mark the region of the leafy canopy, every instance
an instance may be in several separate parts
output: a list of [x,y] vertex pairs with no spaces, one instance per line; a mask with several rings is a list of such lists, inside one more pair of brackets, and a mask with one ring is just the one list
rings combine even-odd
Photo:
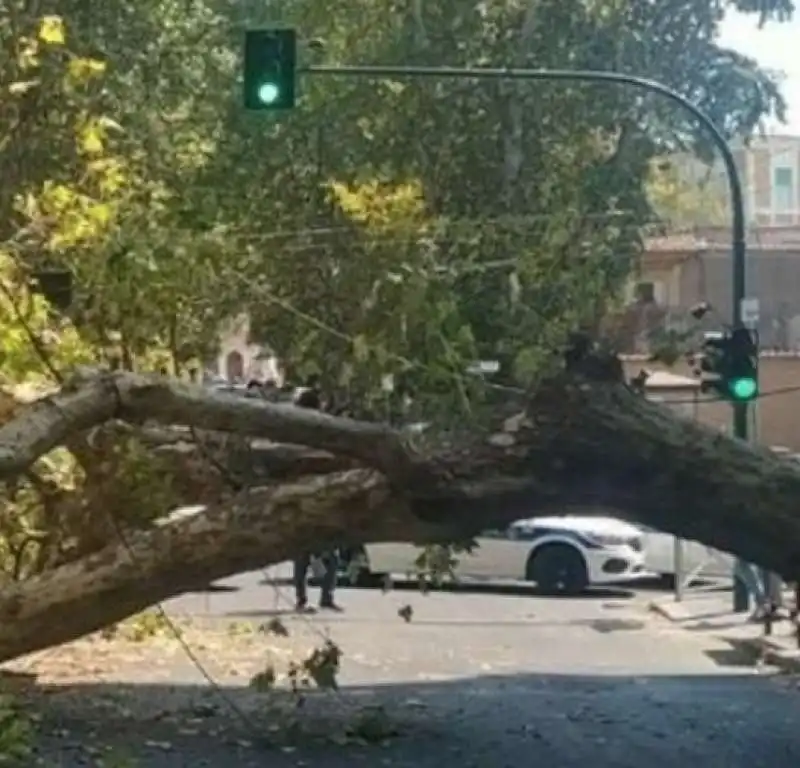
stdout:
[[[596,327],[617,295],[640,251],[641,226],[654,215],[646,190],[653,159],[678,149],[709,156],[709,140],[688,115],[659,97],[608,85],[302,77],[299,108],[279,117],[243,113],[237,81],[242,29],[278,21],[298,26],[304,39],[320,38],[325,46],[301,53],[333,63],[526,66],[618,70],[661,81],[703,108],[728,136],[748,134],[768,113],[783,114],[775,81],[751,60],[717,45],[718,26],[731,7],[777,23],[793,10],[785,0],[728,3],[703,0],[601,0],[479,3],[441,2],[286,2],[278,20],[260,4],[165,0],[113,0],[92,6],[75,0],[60,2],[57,16],[36,14],[29,2],[10,0],[0,10],[0,34],[5,54],[0,65],[0,305],[0,351],[7,385],[57,378],[61,370],[79,361],[114,361],[136,369],[197,366],[211,355],[223,320],[244,311],[251,315],[256,335],[276,350],[294,377],[314,371],[373,416],[407,418],[470,412],[485,391],[465,370],[474,360],[499,360],[495,384],[532,386],[553,362],[552,353],[575,327]],[[77,477],[70,462],[42,472],[62,485],[68,476],[85,497],[93,481],[99,506],[107,505],[108,477],[137,478],[153,468],[128,446],[103,477]],[[40,543],[39,565],[67,555],[43,516],[29,512],[26,524]],[[52,274],[71,277],[71,295],[48,302],[41,294]],[[95,547],[110,533],[100,525],[81,546]],[[73,515],[67,528],[79,539],[86,521]],[[159,480],[165,504],[172,490]],[[42,489],[30,496],[41,507]]]

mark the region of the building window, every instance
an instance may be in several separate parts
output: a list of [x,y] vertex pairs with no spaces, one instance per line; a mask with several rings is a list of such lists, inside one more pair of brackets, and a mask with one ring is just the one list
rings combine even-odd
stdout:
[[654,282],[639,282],[635,285],[634,292],[634,297],[636,302],[641,303],[654,303],[656,300],[656,287]]
[[775,167],[773,170],[773,209],[777,212],[793,212],[796,206],[795,199],[795,182],[793,169],[789,167]]
[[667,297],[667,293],[666,288],[663,282],[657,280],[653,281],[640,281],[632,280],[626,284],[624,297],[627,303],[648,304],[664,304]]
[[244,359],[241,353],[237,350],[233,350],[226,356],[226,370],[227,378],[230,383],[241,381],[244,377]]

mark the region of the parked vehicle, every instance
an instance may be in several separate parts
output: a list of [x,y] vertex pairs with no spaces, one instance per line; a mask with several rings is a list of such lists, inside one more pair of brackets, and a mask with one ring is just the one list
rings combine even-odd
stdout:
[[[534,581],[542,592],[554,594],[577,594],[589,586],[629,581],[646,575],[644,537],[641,530],[625,522],[612,518],[569,516],[559,516],[518,520],[502,531],[487,531],[477,538],[478,546],[472,553],[459,554],[454,574],[459,579]],[[358,553],[360,564],[359,579],[365,581],[376,576],[395,575],[413,576],[416,570],[415,562],[419,554],[419,547],[404,543],[370,544]]]

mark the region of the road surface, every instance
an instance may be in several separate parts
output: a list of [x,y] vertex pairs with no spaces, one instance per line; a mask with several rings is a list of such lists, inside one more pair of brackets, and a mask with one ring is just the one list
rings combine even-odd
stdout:
[[[49,695],[42,707],[44,739],[40,753],[59,766],[92,765],[77,746],[89,728],[95,731],[94,743],[112,744],[119,753],[153,768],[176,766],[351,768],[355,765],[427,768],[508,768],[532,764],[568,768],[683,768],[688,763],[706,768],[793,768],[800,763],[800,693],[784,679],[761,674],[742,663],[724,642],[671,627],[644,611],[644,598],[638,595],[571,599],[443,593],[422,596],[412,592],[340,591],[345,614],[304,618],[283,614],[292,597],[289,591],[257,586],[257,577],[245,576],[233,581],[244,588],[234,592],[184,597],[169,604],[173,612],[210,608],[216,621],[265,622],[279,615],[293,636],[319,645],[326,632],[344,649],[339,693],[310,695],[299,713],[298,735],[290,737],[279,723],[288,694],[259,695],[243,688],[252,671],[259,668],[266,652],[256,645],[236,662],[223,660],[225,648],[196,648],[199,659],[209,666],[226,695],[210,690],[193,666],[178,655],[157,669],[135,666],[119,670],[116,681],[84,684],[68,692]],[[344,738],[348,728],[380,714],[378,745]],[[412,621],[404,622],[397,613],[405,604],[413,607]],[[238,714],[227,709],[229,700],[236,703]]]

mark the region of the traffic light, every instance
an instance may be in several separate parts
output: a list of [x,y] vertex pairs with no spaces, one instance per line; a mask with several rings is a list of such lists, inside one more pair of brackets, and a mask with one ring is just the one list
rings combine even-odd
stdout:
[[268,111],[288,109],[295,105],[296,52],[296,31],[292,29],[260,29],[246,31],[244,49],[244,105],[247,110]]
[[749,330],[742,327],[729,332],[705,333],[699,371],[702,392],[713,391],[719,396],[732,402],[748,402],[758,397],[758,353],[757,344]]
[[732,401],[747,402],[757,397],[759,393],[758,380],[758,352],[757,345],[750,331],[746,328],[740,327],[731,332],[728,342],[728,360],[725,372],[725,382],[728,396]]
[[704,334],[700,363],[697,373],[701,379],[700,391],[704,393],[711,391],[725,397],[724,374],[727,338],[723,332],[712,332]]

